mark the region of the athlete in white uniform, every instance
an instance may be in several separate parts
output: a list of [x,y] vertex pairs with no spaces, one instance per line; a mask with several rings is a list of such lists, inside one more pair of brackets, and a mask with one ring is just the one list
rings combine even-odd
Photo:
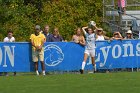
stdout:
[[[85,49],[85,53],[89,55],[87,56],[95,57],[95,33],[89,34],[83,29],[84,32],[86,37],[86,44]],[[90,28],[88,28],[88,31],[92,31],[92,29]]]
[[[88,56],[90,56],[92,61],[92,63],[94,67],[94,71],[96,71],[95,57],[95,34],[92,28],[84,27],[82,29],[86,37],[86,45],[84,55],[84,59],[82,63],[82,68],[80,69],[80,73],[83,74],[86,63]],[[96,28],[97,28],[96,25],[92,25]],[[89,29],[88,30],[86,33],[85,29]]]

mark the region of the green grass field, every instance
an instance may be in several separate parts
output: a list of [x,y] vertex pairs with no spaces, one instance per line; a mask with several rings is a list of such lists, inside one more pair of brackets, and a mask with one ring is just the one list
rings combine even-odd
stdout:
[[119,73],[107,73],[87,74],[82,75],[78,74],[59,74],[43,76],[28,75],[24,75],[12,76],[7,77],[3,76],[0,77],[0,93],[139,93],[140,91],[140,72],[121,72]]

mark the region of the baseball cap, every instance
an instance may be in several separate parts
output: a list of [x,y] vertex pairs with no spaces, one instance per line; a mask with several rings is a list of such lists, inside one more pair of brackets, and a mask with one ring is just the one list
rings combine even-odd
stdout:
[[132,32],[133,31],[129,30],[125,33],[130,34],[132,34]]
[[36,29],[40,30],[41,27],[38,25],[36,25],[35,28]]

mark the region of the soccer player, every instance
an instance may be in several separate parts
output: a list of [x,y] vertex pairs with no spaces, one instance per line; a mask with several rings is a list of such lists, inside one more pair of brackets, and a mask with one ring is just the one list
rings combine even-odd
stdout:
[[[82,63],[82,68],[80,69],[80,73],[83,74],[84,72],[84,70],[88,56],[90,56],[92,61],[92,64],[94,68],[94,71],[96,71],[95,57],[95,37],[96,39],[95,34],[93,28],[93,27],[96,28],[97,28],[95,23],[93,24],[92,24],[92,28],[91,28],[87,26],[88,27],[83,27],[82,29],[85,35],[86,39],[86,43],[84,55],[84,59]],[[87,28],[87,32],[86,30]]]
[[38,62],[40,59],[42,70],[43,75],[45,75],[45,71],[44,58],[44,50],[43,45],[44,47],[44,41],[45,43],[46,39],[44,35],[45,34],[40,33],[40,28],[41,27],[37,26],[35,28],[35,33],[33,34],[31,34],[30,38],[32,46],[32,57],[33,61],[35,64],[35,66],[36,74],[39,75],[38,68]]

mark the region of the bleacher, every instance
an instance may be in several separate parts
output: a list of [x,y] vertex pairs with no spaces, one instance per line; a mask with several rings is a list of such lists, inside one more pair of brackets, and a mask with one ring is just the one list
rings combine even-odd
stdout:
[[[108,4],[104,2],[104,21],[105,19],[107,24],[108,23],[112,29],[112,31],[114,31],[119,28],[120,31],[124,32],[130,29],[133,31],[135,37],[138,37],[138,33],[140,29],[140,9],[139,11],[140,3],[139,5],[138,0],[136,4],[136,0],[132,0],[132,1],[127,3],[130,3],[125,6],[127,6],[126,9],[126,14],[124,15],[125,14],[120,14],[118,13],[118,9],[116,8],[114,0],[112,0],[112,3]],[[137,8],[134,8],[135,7]]]

